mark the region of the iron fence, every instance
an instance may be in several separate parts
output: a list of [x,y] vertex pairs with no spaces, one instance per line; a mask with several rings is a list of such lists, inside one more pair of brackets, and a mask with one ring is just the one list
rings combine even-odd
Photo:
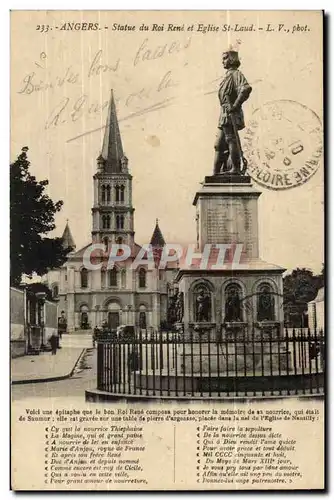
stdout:
[[143,397],[155,396],[180,398],[185,397],[215,397],[286,396],[304,394],[324,394],[325,353],[325,338],[323,332],[293,329],[285,332],[283,337],[271,336],[261,331],[249,337],[244,336],[216,335],[211,332],[195,332],[185,335],[175,332],[152,333],[141,330],[133,338],[101,337],[97,340],[97,362],[98,366],[97,389],[125,397],[127,395]]

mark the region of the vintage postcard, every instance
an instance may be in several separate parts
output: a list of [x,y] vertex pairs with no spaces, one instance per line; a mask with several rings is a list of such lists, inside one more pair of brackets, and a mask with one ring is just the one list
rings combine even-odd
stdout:
[[11,11],[11,162],[10,167],[11,255],[11,488],[18,491],[117,490],[324,490],[324,420],[326,340],[325,313],[323,102],[323,11],[55,11]]

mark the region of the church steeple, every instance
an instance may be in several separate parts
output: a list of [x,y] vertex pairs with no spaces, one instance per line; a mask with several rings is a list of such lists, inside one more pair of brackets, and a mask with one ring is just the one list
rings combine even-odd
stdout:
[[127,167],[127,160],[124,155],[117,116],[113,90],[111,90],[111,96],[108,111],[107,119],[104,136],[102,150],[100,155],[97,159],[98,163],[103,163],[105,172],[114,173],[118,173],[122,172],[124,167]]
[[134,210],[132,206],[132,177],[128,170],[128,160],[124,155],[123,149],[117,116],[113,91],[111,91],[111,97],[109,105],[103,142],[101,152],[97,159],[97,172],[94,176],[94,204],[92,210],[93,221],[92,230],[92,236],[93,242],[104,243],[108,249],[112,243],[123,243],[132,246],[134,237],[134,227],[133,216]]
[[69,227],[68,220],[67,220],[66,224],[62,237],[61,237],[63,241],[63,246],[65,249],[70,248],[71,248],[74,250],[76,247],[71,231]]
[[161,230],[159,226],[159,222],[157,218],[156,221],[156,225],[152,235],[150,243],[152,246],[153,247],[159,247],[163,248],[165,245],[165,241],[162,234]]

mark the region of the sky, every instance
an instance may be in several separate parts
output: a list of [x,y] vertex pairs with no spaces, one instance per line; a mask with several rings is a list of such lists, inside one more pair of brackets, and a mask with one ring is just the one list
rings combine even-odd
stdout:
[[[196,242],[195,209],[191,203],[205,176],[212,174],[215,138],[219,113],[217,90],[224,71],[221,65],[221,53],[230,45],[239,49],[242,71],[254,89],[244,108],[246,127],[258,124],[249,147],[246,131],[241,132],[241,142],[257,167],[266,160],[272,172],[287,172],[283,162],[286,149],[291,142],[302,141],[303,152],[292,157],[292,170],[296,171],[315,154],[321,140],[321,132],[312,135],[311,131],[322,123],[322,40],[320,14],[312,12],[159,12],[159,24],[155,12],[71,12],[70,19],[55,11],[47,14],[32,11],[30,22],[26,13],[15,12],[12,17],[11,94],[11,161],[15,160],[22,147],[28,146],[32,173],[39,179],[49,178],[48,194],[55,200],[62,199],[65,204],[56,219],[56,235],[61,235],[68,219],[78,249],[90,241],[93,176],[96,171],[96,159],[101,149],[110,90],[114,90],[123,146],[133,178],[136,241],[141,244],[149,242],[157,217],[166,242],[184,244]],[[323,165],[321,158],[314,173],[305,183],[293,188],[274,190],[255,184],[262,192],[259,201],[259,224],[260,254],[263,259],[286,268],[307,267],[319,272],[322,268],[324,245]],[[84,31],[59,30],[67,22],[96,22],[101,29]],[[274,149],[275,157],[269,161],[267,155]],[[147,32],[139,28],[144,24],[150,28]],[[237,26],[244,31],[227,31]],[[135,30],[124,29],[134,25]]]

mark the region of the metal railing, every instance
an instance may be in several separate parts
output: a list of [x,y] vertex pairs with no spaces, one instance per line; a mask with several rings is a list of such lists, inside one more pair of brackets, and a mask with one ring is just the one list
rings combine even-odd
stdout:
[[217,397],[286,396],[304,394],[324,394],[325,353],[325,338],[323,332],[293,329],[285,332],[283,337],[271,336],[259,331],[250,336],[217,336],[210,331],[203,333],[195,332],[185,335],[174,332],[149,333],[141,329],[133,338],[101,337],[97,339],[97,362],[98,366],[97,389],[122,396],[127,395],[145,397]]

